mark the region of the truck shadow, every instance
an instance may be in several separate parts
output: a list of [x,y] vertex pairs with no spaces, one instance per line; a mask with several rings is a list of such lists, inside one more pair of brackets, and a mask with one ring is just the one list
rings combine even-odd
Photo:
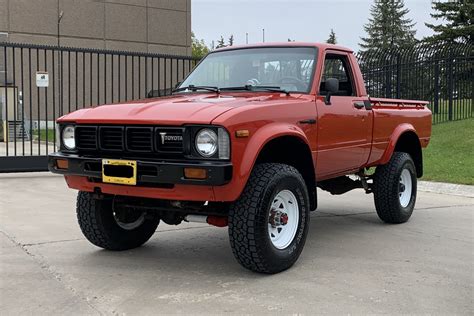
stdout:
[[[103,250],[90,251],[81,255],[83,262],[91,268],[107,266],[114,271],[121,271],[125,274],[146,272],[157,275],[163,273],[184,276],[209,275],[227,277],[232,276],[247,279],[252,279],[265,276],[248,271],[240,266],[235,260],[230,247],[227,229],[207,226],[172,229],[168,226],[160,225],[159,229],[148,243],[141,247],[133,250],[121,252],[114,252]],[[363,242],[374,239],[374,235],[384,230],[385,225],[381,223],[375,212],[335,212],[322,209],[311,214],[310,228],[303,253],[297,263],[286,273],[292,273],[301,269],[314,268],[320,259],[332,255],[336,249],[355,240]]]

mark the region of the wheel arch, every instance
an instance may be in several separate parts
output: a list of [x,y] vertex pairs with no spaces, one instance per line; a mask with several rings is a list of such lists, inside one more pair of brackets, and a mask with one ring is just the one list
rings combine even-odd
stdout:
[[394,152],[404,152],[410,154],[415,164],[418,179],[423,176],[423,164],[422,149],[420,141],[415,129],[411,124],[402,124],[397,127],[391,137],[388,147],[385,152],[381,160],[381,164],[385,164],[389,162]]
[[292,166],[298,170],[305,181],[310,199],[310,210],[314,210],[317,206],[316,189],[316,183],[315,170],[311,151],[309,145],[300,137],[293,135],[281,135],[279,136],[268,140],[260,150],[255,160],[254,166],[260,163],[282,163]]

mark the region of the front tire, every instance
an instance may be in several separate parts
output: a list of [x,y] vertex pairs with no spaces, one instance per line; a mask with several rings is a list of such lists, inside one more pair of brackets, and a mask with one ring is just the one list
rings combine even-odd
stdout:
[[300,173],[294,168],[288,165],[272,163],[266,163],[256,165],[240,198],[229,209],[229,237],[232,250],[237,260],[243,267],[256,272],[273,274],[280,272],[289,268],[296,262],[304,246],[309,224],[309,195],[304,181]]
[[159,219],[154,217],[148,218],[145,213],[131,213],[126,214],[114,212],[112,199],[106,199],[100,200],[94,199],[90,192],[78,192],[76,208],[78,222],[82,232],[87,239],[93,244],[101,248],[118,251],[136,248],[148,241],[154,233],[159,223]]
[[417,182],[416,169],[413,161],[411,157],[408,153],[400,152],[395,152],[388,164],[377,167],[374,177],[374,200],[377,213],[380,219],[385,222],[394,224],[403,223],[409,220],[413,212],[416,200],[417,190]]

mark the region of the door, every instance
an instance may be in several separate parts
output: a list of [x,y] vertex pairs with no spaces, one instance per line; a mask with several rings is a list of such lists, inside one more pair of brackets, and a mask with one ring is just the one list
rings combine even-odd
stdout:
[[326,104],[324,98],[318,97],[316,103],[318,114],[318,135],[317,168],[318,179],[322,179],[357,169],[364,165],[370,152],[372,133],[372,112],[368,103],[367,108],[364,102],[368,97],[359,97],[353,74],[348,53],[326,53],[319,94],[325,97],[327,93],[325,85],[327,79],[332,78],[339,79],[339,90],[331,95],[330,104]]

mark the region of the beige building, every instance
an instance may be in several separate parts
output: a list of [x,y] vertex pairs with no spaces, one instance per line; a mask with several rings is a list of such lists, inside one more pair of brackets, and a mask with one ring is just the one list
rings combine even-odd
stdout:
[[0,0],[0,32],[4,33],[0,39],[7,37],[9,42],[55,45],[59,42],[61,46],[118,50],[183,55],[189,55],[191,42],[191,0]]
[[[0,0],[0,140],[15,137],[23,138],[23,129],[30,139],[34,139],[34,131],[40,129],[51,129],[57,117],[79,108],[143,98],[151,91],[168,91],[187,74],[195,62],[186,57],[191,55],[191,0]],[[46,84],[39,82],[38,75],[47,77]],[[38,47],[30,44],[47,45]]]

